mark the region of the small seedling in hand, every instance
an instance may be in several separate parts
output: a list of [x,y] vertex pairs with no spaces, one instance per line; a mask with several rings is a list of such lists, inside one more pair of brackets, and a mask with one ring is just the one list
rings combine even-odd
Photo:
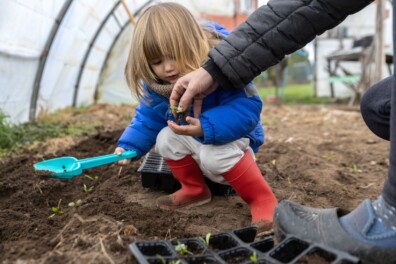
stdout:
[[170,109],[172,114],[175,119],[177,124],[180,125],[180,120],[183,115],[183,113],[179,107],[177,106],[170,105]]
[[68,206],[71,207],[77,206],[81,204],[83,202],[79,199],[74,202],[72,202],[68,203]]
[[251,262],[255,264],[259,262],[258,261],[257,252],[255,251],[253,251],[252,255],[250,257]]
[[52,207],[52,213],[49,217],[49,218],[53,218],[56,215],[63,215],[64,213],[61,208],[60,206],[62,199],[60,199],[58,203],[57,207]]
[[83,188],[85,192],[89,192],[92,191],[93,187],[94,186],[89,187],[88,188],[86,184],[83,184]]
[[183,112],[177,107],[179,106],[170,105],[170,109],[173,111],[175,111],[175,112],[180,114],[181,113]]

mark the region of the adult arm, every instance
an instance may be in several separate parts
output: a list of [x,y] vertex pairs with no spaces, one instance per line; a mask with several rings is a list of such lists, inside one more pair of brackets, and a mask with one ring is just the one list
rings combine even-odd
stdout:
[[179,79],[175,85],[170,98],[170,104],[178,106],[180,111],[185,111],[194,100],[194,116],[198,117],[201,111],[202,98],[214,91],[217,83],[224,89],[243,89],[252,79],[263,71],[281,61],[287,55],[303,47],[317,36],[339,24],[349,15],[358,12],[374,0],[270,0],[267,5],[262,6],[250,15],[247,20],[232,32],[227,38],[223,40],[210,51],[208,59],[201,68],[186,75]]

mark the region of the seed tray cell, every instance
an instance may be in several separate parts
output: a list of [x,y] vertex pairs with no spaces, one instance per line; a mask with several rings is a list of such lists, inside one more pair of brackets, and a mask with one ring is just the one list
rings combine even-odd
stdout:
[[[167,193],[172,193],[176,191],[181,188],[180,183],[174,178],[172,173],[169,167],[165,161],[162,156],[155,152],[150,152],[146,154],[142,163],[138,170],[141,174],[142,186],[150,189],[163,191]],[[230,195],[235,193],[231,186],[217,183],[212,181],[205,177],[205,181],[212,193],[212,195],[219,196],[225,196]]]
[[[183,239],[152,241],[139,241],[129,245],[130,250],[140,264],[155,263],[181,263],[179,264],[212,263],[229,264],[236,263],[251,264],[255,263],[272,264],[308,264],[319,263],[342,264],[355,264],[360,263],[359,259],[347,253],[322,245],[309,242],[294,236],[289,235],[277,245],[275,245],[272,237],[266,237],[255,240],[257,232],[257,228],[253,226],[231,231],[212,234],[209,239],[209,245],[205,241],[205,237],[181,238]],[[185,245],[188,252],[181,254],[176,250],[179,245]],[[251,259],[254,255],[254,251],[256,256],[256,260],[254,263]]]
[[282,264],[280,263],[295,264],[303,264],[326,263],[337,264],[344,263],[355,264],[360,263],[360,260],[346,252],[341,251],[327,246],[309,242],[294,236],[289,235],[265,255],[272,260],[276,260],[271,263]]
[[253,251],[248,247],[239,247],[219,253],[219,255],[224,262],[229,263],[245,263],[250,261],[250,257],[253,255]]

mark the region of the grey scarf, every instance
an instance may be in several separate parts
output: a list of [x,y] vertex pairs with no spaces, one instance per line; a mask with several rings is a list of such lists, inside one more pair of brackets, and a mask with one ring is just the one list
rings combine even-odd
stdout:
[[159,94],[168,98],[170,98],[170,97],[174,84],[160,84],[156,82],[153,82],[148,84],[151,89],[158,94]]

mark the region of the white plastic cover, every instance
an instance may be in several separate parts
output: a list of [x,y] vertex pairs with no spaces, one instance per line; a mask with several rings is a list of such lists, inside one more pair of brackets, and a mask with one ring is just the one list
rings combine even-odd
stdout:
[[[0,109],[7,114],[13,123],[28,122],[34,84],[42,54],[48,53],[39,85],[36,115],[49,112],[72,105],[74,97],[76,97],[76,105],[88,105],[94,103],[94,96],[102,68],[110,48],[114,47],[113,42],[125,24],[129,23],[129,16],[120,2],[116,0],[99,1],[95,0],[73,0],[66,13],[56,33],[49,51],[44,50],[58,15],[67,0],[46,1],[42,0],[1,0],[0,8]],[[144,0],[125,0],[126,4],[132,14],[150,1]]]
[[[35,116],[73,105],[79,106],[93,104],[96,95],[99,102],[130,103],[135,102],[125,82],[123,72],[126,61],[133,25],[127,25],[130,19],[124,7],[119,0],[108,0],[104,1],[90,0],[55,0],[51,1],[43,0],[0,0],[0,110],[8,114],[13,123],[28,122],[32,105],[37,107],[31,114]],[[191,10],[197,16],[203,12],[224,15],[232,15],[234,11],[233,0],[214,1],[208,0],[194,0],[186,1],[176,0]],[[71,3],[55,33],[55,36],[49,50],[44,50],[54,27],[57,18],[63,7],[70,2]],[[124,0],[132,15],[152,1],[146,0]],[[32,100],[34,87],[38,87],[37,100]],[[43,69],[39,70],[40,60],[45,62]],[[35,83],[37,76],[41,76]]]

